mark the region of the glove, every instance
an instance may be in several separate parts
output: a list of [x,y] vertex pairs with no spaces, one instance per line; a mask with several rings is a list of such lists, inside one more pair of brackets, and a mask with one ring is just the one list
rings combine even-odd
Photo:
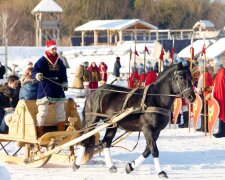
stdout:
[[43,79],[43,74],[41,73],[37,73],[36,76],[35,76],[38,81],[42,81]]
[[66,83],[62,85],[63,90],[66,91],[68,90],[68,84]]

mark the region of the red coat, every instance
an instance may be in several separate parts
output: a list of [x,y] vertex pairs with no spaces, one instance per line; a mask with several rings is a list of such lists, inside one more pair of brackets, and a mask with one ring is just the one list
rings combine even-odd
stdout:
[[92,63],[88,69],[90,73],[91,71],[91,80],[89,85],[90,89],[93,89],[98,88],[98,81],[100,81],[100,76],[99,69],[96,65],[94,66],[93,67]]
[[157,77],[157,75],[155,71],[153,69],[152,71],[148,72],[146,76],[145,82],[145,86],[149,85],[156,81]]
[[224,123],[225,121],[225,68],[221,68],[216,75],[214,83],[213,97],[217,100],[220,106],[220,110],[219,119],[223,121]]
[[129,79],[129,82],[128,87],[131,88],[137,88],[139,85],[138,75],[138,71],[134,71],[131,75]]
[[107,82],[107,70],[108,68],[106,64],[102,62],[103,63],[99,66],[100,76],[101,80]]
[[[206,87],[210,87],[213,86],[213,80],[210,73],[208,72],[206,72],[205,76],[206,80],[205,83]],[[204,97],[205,96],[210,93],[211,93],[211,91],[207,91],[204,93]]]
[[142,87],[142,82],[146,82],[145,81],[146,74],[145,73],[141,73],[143,74],[140,74],[138,78],[139,80],[139,87]]

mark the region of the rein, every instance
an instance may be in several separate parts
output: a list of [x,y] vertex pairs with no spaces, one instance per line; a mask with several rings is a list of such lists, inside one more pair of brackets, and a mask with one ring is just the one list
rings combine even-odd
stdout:
[[[162,94],[146,94],[146,96],[162,96],[175,97],[179,98],[182,97],[178,95]],[[130,92],[117,90],[107,89],[97,89],[94,91],[98,90],[105,91],[113,92],[117,92],[127,94],[131,93]],[[54,81],[54,80],[48,78],[44,76],[43,76],[45,79],[62,87],[63,87],[62,84],[59,83]],[[143,95],[143,93],[139,93],[135,92],[131,94],[139,95]],[[81,93],[70,91],[71,92],[78,94],[79,94]],[[69,87],[67,88],[74,89],[70,87]]]

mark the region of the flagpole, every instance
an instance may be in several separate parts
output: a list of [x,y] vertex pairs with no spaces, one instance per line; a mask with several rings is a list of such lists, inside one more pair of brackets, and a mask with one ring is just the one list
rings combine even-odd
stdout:
[[[204,127],[205,137],[207,135],[206,132],[206,126],[207,128],[206,123],[206,100],[204,96],[205,95],[206,83],[206,50],[205,50],[204,55],[204,69],[203,73],[204,71],[203,78],[203,93],[204,107]],[[204,34],[204,43],[203,48],[205,49],[205,33]]]
[[174,59],[173,55],[174,57],[174,46],[175,40],[173,35],[172,45],[172,49],[171,50],[172,58],[171,56],[172,60],[172,65],[174,60]]
[[145,42],[144,55],[144,81],[146,77],[146,38],[144,37]]
[[129,88],[129,84],[130,72],[131,66],[132,54],[132,50],[130,45],[130,52],[129,56],[130,54],[129,61],[129,71],[128,82],[128,86]]
[[[190,70],[192,70],[192,66],[193,58],[192,53],[193,55],[193,35],[192,33],[191,41],[190,56],[191,57],[190,60]],[[191,109],[192,105],[193,104],[189,103],[189,107],[188,122],[188,126],[189,132],[190,134],[190,130],[191,116]]]

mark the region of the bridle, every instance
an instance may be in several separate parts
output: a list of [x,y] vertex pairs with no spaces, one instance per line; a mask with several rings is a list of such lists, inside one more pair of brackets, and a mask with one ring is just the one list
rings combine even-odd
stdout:
[[174,75],[173,80],[174,78],[177,84],[177,86],[179,90],[179,94],[181,98],[185,98],[184,94],[188,91],[189,91],[192,89],[189,87],[183,90],[181,90],[180,84],[178,80],[176,80],[176,76],[179,75],[180,71],[181,72],[186,70],[181,70],[177,71],[177,69],[174,73]]

